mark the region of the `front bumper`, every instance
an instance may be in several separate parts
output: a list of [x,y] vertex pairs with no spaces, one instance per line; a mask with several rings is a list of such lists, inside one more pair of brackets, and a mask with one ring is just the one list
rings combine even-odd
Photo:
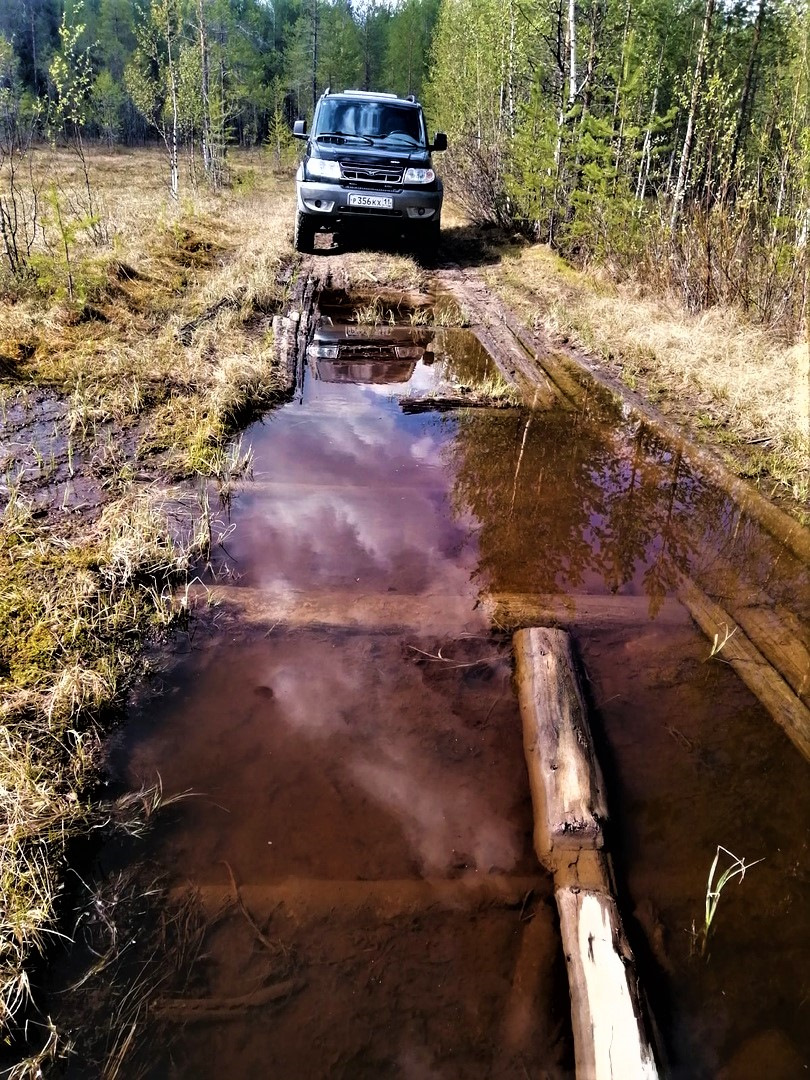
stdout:
[[[368,217],[397,221],[404,223],[437,220],[440,214],[443,196],[441,181],[437,182],[437,187],[427,190],[404,188],[391,189],[349,188],[337,183],[327,183],[315,181],[298,181],[296,185],[298,210],[315,218],[320,217],[333,220],[340,218],[347,220]],[[358,195],[391,199],[391,208],[386,208],[350,205],[349,195]]]

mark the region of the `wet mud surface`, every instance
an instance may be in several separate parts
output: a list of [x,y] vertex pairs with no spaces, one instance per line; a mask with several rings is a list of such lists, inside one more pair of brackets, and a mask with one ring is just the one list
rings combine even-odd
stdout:
[[70,403],[46,390],[37,390],[14,383],[0,384],[3,395],[0,404],[0,509],[5,510],[21,493],[29,500],[37,516],[93,511],[103,500],[101,476],[98,468],[94,477],[85,455],[80,448],[81,439],[71,435]]
[[[810,806],[806,762],[677,603],[679,575],[687,575],[727,607],[783,614],[793,636],[807,633],[809,571],[683,462],[680,452],[597,397],[581,408],[403,413],[400,400],[437,377],[423,356],[408,381],[367,383],[304,376],[295,400],[250,428],[255,478],[232,498],[233,531],[207,572],[207,606],[187,652],[164,675],[163,696],[146,696],[110,749],[112,771],[131,787],[160,773],[165,791],[199,793],[168,810],[140,855],[167,876],[175,893],[193,888],[207,919],[202,949],[178,1002],[158,1007],[132,1067],[156,1076],[431,1077],[571,1077],[573,1064],[567,994],[551,884],[531,853],[531,808],[511,671],[511,630],[549,595],[559,599],[585,671],[594,732],[606,780],[620,901],[671,1076],[689,1079],[798,1076],[809,1061],[810,907],[807,903]],[[758,865],[723,893],[706,956],[695,955],[693,933],[702,920],[707,877],[718,843]],[[444,349],[456,383],[466,376],[464,338],[447,335]],[[505,597],[524,614],[492,621],[493,599]]]

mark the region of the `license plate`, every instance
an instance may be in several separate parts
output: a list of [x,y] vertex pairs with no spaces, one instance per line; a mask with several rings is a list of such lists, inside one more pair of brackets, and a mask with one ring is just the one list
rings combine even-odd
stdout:
[[393,198],[381,196],[350,193],[348,197],[350,206],[384,209],[393,209]]

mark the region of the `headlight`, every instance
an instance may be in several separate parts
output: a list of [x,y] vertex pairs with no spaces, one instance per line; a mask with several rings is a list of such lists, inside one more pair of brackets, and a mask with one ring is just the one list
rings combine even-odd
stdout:
[[339,356],[339,348],[337,345],[329,346],[313,342],[307,347],[307,355],[319,359],[337,359]]
[[407,168],[404,173],[403,180],[406,183],[427,184],[432,182],[435,178],[435,174],[432,169],[416,168]]
[[306,170],[309,177],[316,179],[339,180],[341,176],[339,161],[311,157],[306,164]]

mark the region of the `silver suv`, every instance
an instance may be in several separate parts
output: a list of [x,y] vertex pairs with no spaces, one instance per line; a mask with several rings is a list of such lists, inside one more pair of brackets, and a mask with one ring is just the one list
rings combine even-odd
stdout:
[[406,233],[424,255],[433,256],[439,239],[443,186],[432,167],[431,152],[447,148],[447,135],[438,132],[430,144],[422,107],[413,97],[403,98],[390,94],[350,90],[334,94],[327,90],[316,105],[311,133],[307,133],[304,119],[294,122],[294,137],[306,140],[306,148],[296,176],[297,204],[294,247],[301,252],[313,252],[315,233],[321,229],[328,231],[365,220],[372,228],[385,222]]

